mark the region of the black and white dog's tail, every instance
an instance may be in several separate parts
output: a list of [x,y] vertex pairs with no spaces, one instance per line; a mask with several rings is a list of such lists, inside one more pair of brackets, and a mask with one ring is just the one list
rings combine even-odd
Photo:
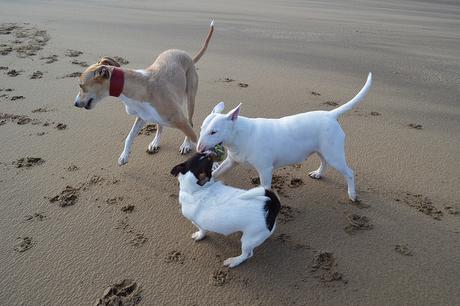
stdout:
[[266,225],[269,231],[272,231],[273,228],[276,220],[276,218],[281,208],[281,204],[278,196],[273,191],[266,189],[265,190],[265,195],[268,199],[267,198],[265,206],[264,208],[267,213],[266,216],[265,221],[266,219]]

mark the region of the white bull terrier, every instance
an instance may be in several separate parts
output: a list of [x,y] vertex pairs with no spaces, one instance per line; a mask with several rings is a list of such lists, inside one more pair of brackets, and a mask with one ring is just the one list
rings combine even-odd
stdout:
[[272,173],[274,169],[302,162],[312,154],[317,153],[321,160],[321,166],[316,170],[309,173],[310,177],[317,179],[322,177],[328,164],[339,171],[346,179],[348,186],[348,195],[351,201],[356,201],[356,195],[353,171],[348,167],[345,156],[344,146],[345,134],[338,122],[339,116],[350,110],[364,98],[372,84],[372,74],[369,73],[366,83],[359,93],[350,101],[331,111],[315,111],[298,114],[277,119],[255,118],[247,118],[239,115],[241,104],[227,114],[220,114],[224,109],[224,103],[221,102],[215,106],[210,115],[203,121],[197,146],[197,152],[203,152],[213,148],[218,144],[222,144],[228,151],[227,157],[213,173],[213,177],[217,178],[230,170],[238,163],[251,165],[256,169],[259,175],[261,184],[264,188],[270,188],[272,181]]

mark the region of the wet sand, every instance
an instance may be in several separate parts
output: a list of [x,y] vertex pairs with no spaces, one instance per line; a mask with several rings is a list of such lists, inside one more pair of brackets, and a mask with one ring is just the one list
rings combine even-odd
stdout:
[[[214,1],[155,3],[147,1],[114,1],[98,2],[0,1],[0,227],[1,233],[0,264],[0,305],[84,305],[114,301],[145,305],[293,304],[310,305],[456,305],[460,304],[458,251],[460,246],[460,178],[460,109],[458,104],[460,75],[460,5],[454,1],[295,1],[269,2],[259,0],[218,3]],[[197,65],[200,82],[195,111],[195,132],[217,101],[225,101],[227,109],[243,102],[242,114],[251,117],[277,117],[312,110],[329,110],[349,100],[361,87],[369,71],[374,73],[374,84],[364,102],[339,120],[347,135],[347,158],[356,175],[359,204],[347,201],[345,180],[330,168],[323,180],[312,180],[306,175],[320,164],[315,156],[302,164],[275,171],[274,188],[279,192],[283,206],[274,235],[255,251],[255,256],[236,269],[223,268],[223,259],[239,254],[239,234],[225,237],[213,233],[197,244],[190,237],[195,227],[180,214],[177,180],[168,173],[172,167],[186,158],[177,152],[183,138],[179,131],[166,129],[158,154],[146,154],[146,148],[155,135],[148,129],[136,138],[129,163],[119,168],[116,163],[134,118],[127,115],[118,99],[108,98],[90,112],[73,106],[79,72],[105,55],[122,57],[125,67],[142,68],[150,65],[159,53],[172,47],[194,53],[200,48],[211,18],[216,19],[216,29],[208,50]],[[249,189],[257,183],[255,171],[240,166],[223,178],[227,184]]]

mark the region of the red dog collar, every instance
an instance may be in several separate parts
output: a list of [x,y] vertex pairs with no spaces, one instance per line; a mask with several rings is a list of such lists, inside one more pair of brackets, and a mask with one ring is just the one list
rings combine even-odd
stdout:
[[114,67],[112,71],[112,72],[110,80],[110,87],[109,92],[110,96],[119,97],[123,90],[124,84],[124,73],[121,69]]

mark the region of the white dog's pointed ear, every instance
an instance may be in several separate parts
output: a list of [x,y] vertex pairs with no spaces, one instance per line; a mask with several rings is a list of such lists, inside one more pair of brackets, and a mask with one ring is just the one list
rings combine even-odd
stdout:
[[232,110],[227,114],[227,118],[233,121],[234,121],[238,118],[240,110],[242,103],[240,103],[237,107]]
[[220,102],[213,108],[212,113],[221,113],[224,109],[225,106],[223,101]]

